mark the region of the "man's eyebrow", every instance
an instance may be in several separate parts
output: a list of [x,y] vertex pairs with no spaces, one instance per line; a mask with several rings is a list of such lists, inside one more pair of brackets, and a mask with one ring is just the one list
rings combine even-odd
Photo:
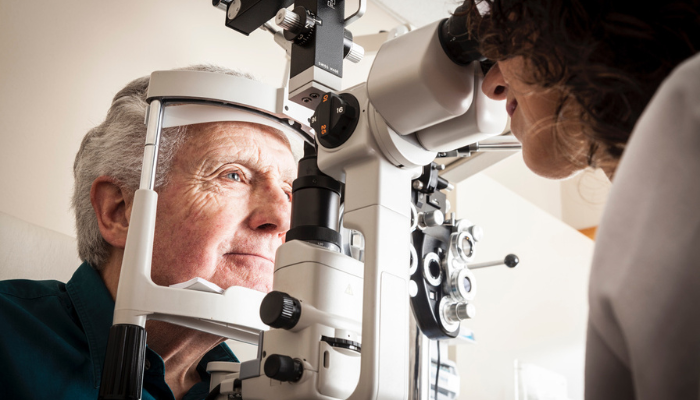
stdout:
[[297,176],[296,170],[287,170],[289,171],[282,173],[282,177],[286,184],[293,185],[293,181],[296,180]]
[[[209,157],[205,160],[205,164],[217,170],[221,166],[229,164],[238,164],[254,172],[258,172],[267,168],[259,166],[258,158],[244,152],[233,155],[232,154],[220,155]],[[277,168],[281,180],[290,185],[292,185],[294,180],[297,178],[297,165],[295,164],[293,168]]]

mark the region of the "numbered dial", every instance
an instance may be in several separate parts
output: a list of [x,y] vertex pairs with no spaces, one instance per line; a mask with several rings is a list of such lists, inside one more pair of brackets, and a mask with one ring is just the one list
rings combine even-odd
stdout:
[[311,120],[311,125],[316,132],[316,136],[320,145],[326,148],[335,148],[346,142],[355,130],[359,119],[360,108],[357,100],[352,94],[344,93],[339,95],[332,93],[328,93],[323,96],[321,103],[317,108]]

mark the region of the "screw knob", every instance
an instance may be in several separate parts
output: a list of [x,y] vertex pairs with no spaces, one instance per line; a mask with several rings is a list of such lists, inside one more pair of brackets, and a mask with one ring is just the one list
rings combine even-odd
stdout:
[[284,355],[274,354],[268,357],[264,365],[264,373],[269,378],[284,382],[298,382],[301,378],[303,374],[303,366],[300,361]]
[[299,32],[303,27],[300,16],[293,11],[288,10],[283,8],[279,10],[275,17],[275,23],[282,28],[294,32]]
[[353,42],[350,48],[345,56],[345,59],[354,63],[359,63],[362,59],[364,56],[364,48],[361,46]]
[[475,241],[478,242],[483,240],[484,233],[482,228],[481,227],[476,225],[471,225],[467,230]]
[[458,322],[463,320],[470,319],[474,318],[476,314],[476,310],[473,304],[467,303],[454,303],[445,309],[445,316],[449,321],[454,322]]
[[439,210],[435,210],[429,211],[419,213],[419,224],[423,227],[430,227],[439,226],[444,223],[444,214]]

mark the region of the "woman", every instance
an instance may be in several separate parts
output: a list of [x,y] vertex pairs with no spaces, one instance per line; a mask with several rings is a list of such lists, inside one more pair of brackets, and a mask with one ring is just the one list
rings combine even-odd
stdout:
[[482,54],[496,63],[486,75],[482,89],[491,98],[505,100],[513,134],[522,142],[524,162],[537,174],[554,179],[565,178],[587,167],[602,168],[614,184],[598,234],[589,291],[590,304],[585,385],[586,399],[700,399],[700,260],[695,249],[700,247],[700,54],[700,0],[651,2],[607,0],[485,0],[491,9],[482,15],[483,4],[468,6],[469,26],[480,41]]

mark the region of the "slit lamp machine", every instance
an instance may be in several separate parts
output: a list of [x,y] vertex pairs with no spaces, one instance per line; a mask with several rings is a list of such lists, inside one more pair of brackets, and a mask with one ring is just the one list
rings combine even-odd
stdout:
[[[156,71],[151,76],[148,94],[147,129],[140,188],[135,194],[99,399],[141,399],[146,341],[145,320],[161,320],[259,346],[257,358],[243,363],[210,363],[208,369],[212,374],[210,399],[277,400],[389,400],[452,399],[456,393],[440,381],[440,353],[430,356],[430,342],[459,337],[461,321],[475,316],[473,301],[477,287],[473,269],[494,265],[517,266],[518,260],[514,254],[494,263],[471,263],[482,233],[480,228],[449,213],[445,193],[453,186],[439,175],[436,157],[467,156],[476,151],[518,148],[518,143],[492,139],[503,132],[507,119],[504,103],[488,99],[480,89],[489,62],[478,53],[476,43],[467,36],[466,18],[457,14],[385,42],[378,51],[366,82],[342,91],[343,60],[358,62],[364,54],[347,27],[364,14],[367,0],[360,0],[358,10],[346,18],[344,0],[213,0],[213,5],[225,11],[225,25],[246,36],[256,29],[267,29],[289,54],[287,87],[275,88],[240,77],[193,71]],[[273,291],[267,294],[241,287],[230,287],[220,293],[154,285],[150,277],[157,199],[154,184],[160,132],[165,127],[226,120],[258,123],[298,135],[306,142],[293,189],[291,227],[275,258]]]

